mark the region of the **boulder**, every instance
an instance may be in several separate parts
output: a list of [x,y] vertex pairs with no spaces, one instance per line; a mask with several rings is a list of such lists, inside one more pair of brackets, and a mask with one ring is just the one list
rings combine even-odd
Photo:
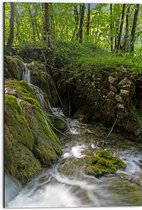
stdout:
[[5,56],[4,59],[4,77],[7,78],[15,79],[20,80],[22,79],[22,75],[24,68],[25,68],[23,63],[21,59],[18,58],[20,57],[16,58],[18,57]]
[[[7,172],[18,179],[23,183],[25,183],[31,180],[33,176],[37,174],[41,170],[43,165],[50,165],[57,160],[62,153],[61,144],[55,133],[54,133],[49,124],[49,119],[44,113],[41,106],[34,93],[32,86],[30,86],[24,81],[11,80],[7,80],[5,83],[7,90],[9,90],[5,95],[5,167]],[[15,92],[16,89],[16,95],[14,94]]]

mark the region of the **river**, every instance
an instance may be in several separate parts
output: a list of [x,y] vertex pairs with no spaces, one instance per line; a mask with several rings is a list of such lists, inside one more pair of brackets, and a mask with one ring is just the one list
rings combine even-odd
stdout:
[[[86,155],[85,151],[94,147],[99,140],[106,135],[107,131],[103,126],[97,124],[95,125],[87,125],[79,123],[78,121],[69,119],[69,126],[66,132],[69,138],[62,136],[61,139],[63,146],[63,154],[59,161],[50,168],[44,168],[41,173],[36,176],[31,182],[24,186],[22,186],[18,181],[12,180],[6,175],[5,205],[9,208],[38,207],[101,207],[108,206],[106,207],[115,206],[142,206],[142,145],[131,141],[116,133],[112,133],[110,137],[107,141],[106,149],[112,152],[112,153],[121,157],[127,165],[126,169],[117,171],[117,174],[112,174],[99,178],[92,176],[85,175],[83,172],[83,168],[78,164],[80,159]],[[9,181],[11,185],[8,184]]]

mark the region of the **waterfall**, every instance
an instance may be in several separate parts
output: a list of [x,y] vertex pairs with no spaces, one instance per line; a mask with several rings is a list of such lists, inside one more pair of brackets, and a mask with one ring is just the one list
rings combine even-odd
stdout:
[[22,79],[26,81],[27,83],[31,83],[31,74],[30,76],[31,73],[29,69],[28,68],[26,63],[24,63],[24,69],[22,77]]
[[42,90],[38,87],[32,84],[29,85],[33,88],[33,89],[39,102],[43,109],[44,110],[46,110],[47,106],[48,107],[43,94]]

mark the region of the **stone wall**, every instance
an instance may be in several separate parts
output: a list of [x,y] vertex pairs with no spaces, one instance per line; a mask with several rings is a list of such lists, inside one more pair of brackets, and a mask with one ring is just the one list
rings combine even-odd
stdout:
[[[71,102],[72,110],[72,114],[77,117],[77,109],[80,113],[80,106],[87,107],[87,115],[84,110],[82,109],[86,116],[83,118],[86,119],[89,115],[89,121],[99,121],[103,123],[108,126],[112,126],[117,118],[116,125],[117,127],[126,131],[130,134],[137,136],[141,141],[142,125],[142,116],[137,106],[137,94],[136,90],[138,89],[134,77],[128,72],[126,70],[118,72],[110,72],[105,70],[98,72],[92,72],[82,73],[79,75],[74,75],[69,72],[59,73],[53,78],[60,81],[58,86],[61,95],[63,93],[62,89],[64,89],[64,95],[61,97],[68,97],[69,94],[71,98],[75,98]],[[69,93],[65,92],[65,88],[66,90],[68,86]],[[68,78],[72,77],[72,79]]]

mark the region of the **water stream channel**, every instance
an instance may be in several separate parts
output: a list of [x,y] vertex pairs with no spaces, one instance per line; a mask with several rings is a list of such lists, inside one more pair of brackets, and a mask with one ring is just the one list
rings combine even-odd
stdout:
[[9,208],[38,207],[87,207],[120,206],[142,206],[142,144],[134,142],[117,133],[112,133],[108,139],[105,148],[114,154],[121,157],[127,165],[126,169],[117,171],[117,174],[112,174],[97,178],[93,176],[85,175],[83,171],[83,167],[80,167],[80,159],[85,156],[87,151],[91,149],[93,150],[98,141],[106,136],[108,132],[101,124],[92,125],[79,123],[78,121],[70,118],[66,118],[60,108],[51,107],[51,114],[55,115],[67,121],[67,128],[65,132],[68,138],[61,135],[60,137],[63,147],[63,153],[59,161],[49,168],[45,168],[29,183],[23,186],[16,180],[7,175],[5,177],[5,206]]

